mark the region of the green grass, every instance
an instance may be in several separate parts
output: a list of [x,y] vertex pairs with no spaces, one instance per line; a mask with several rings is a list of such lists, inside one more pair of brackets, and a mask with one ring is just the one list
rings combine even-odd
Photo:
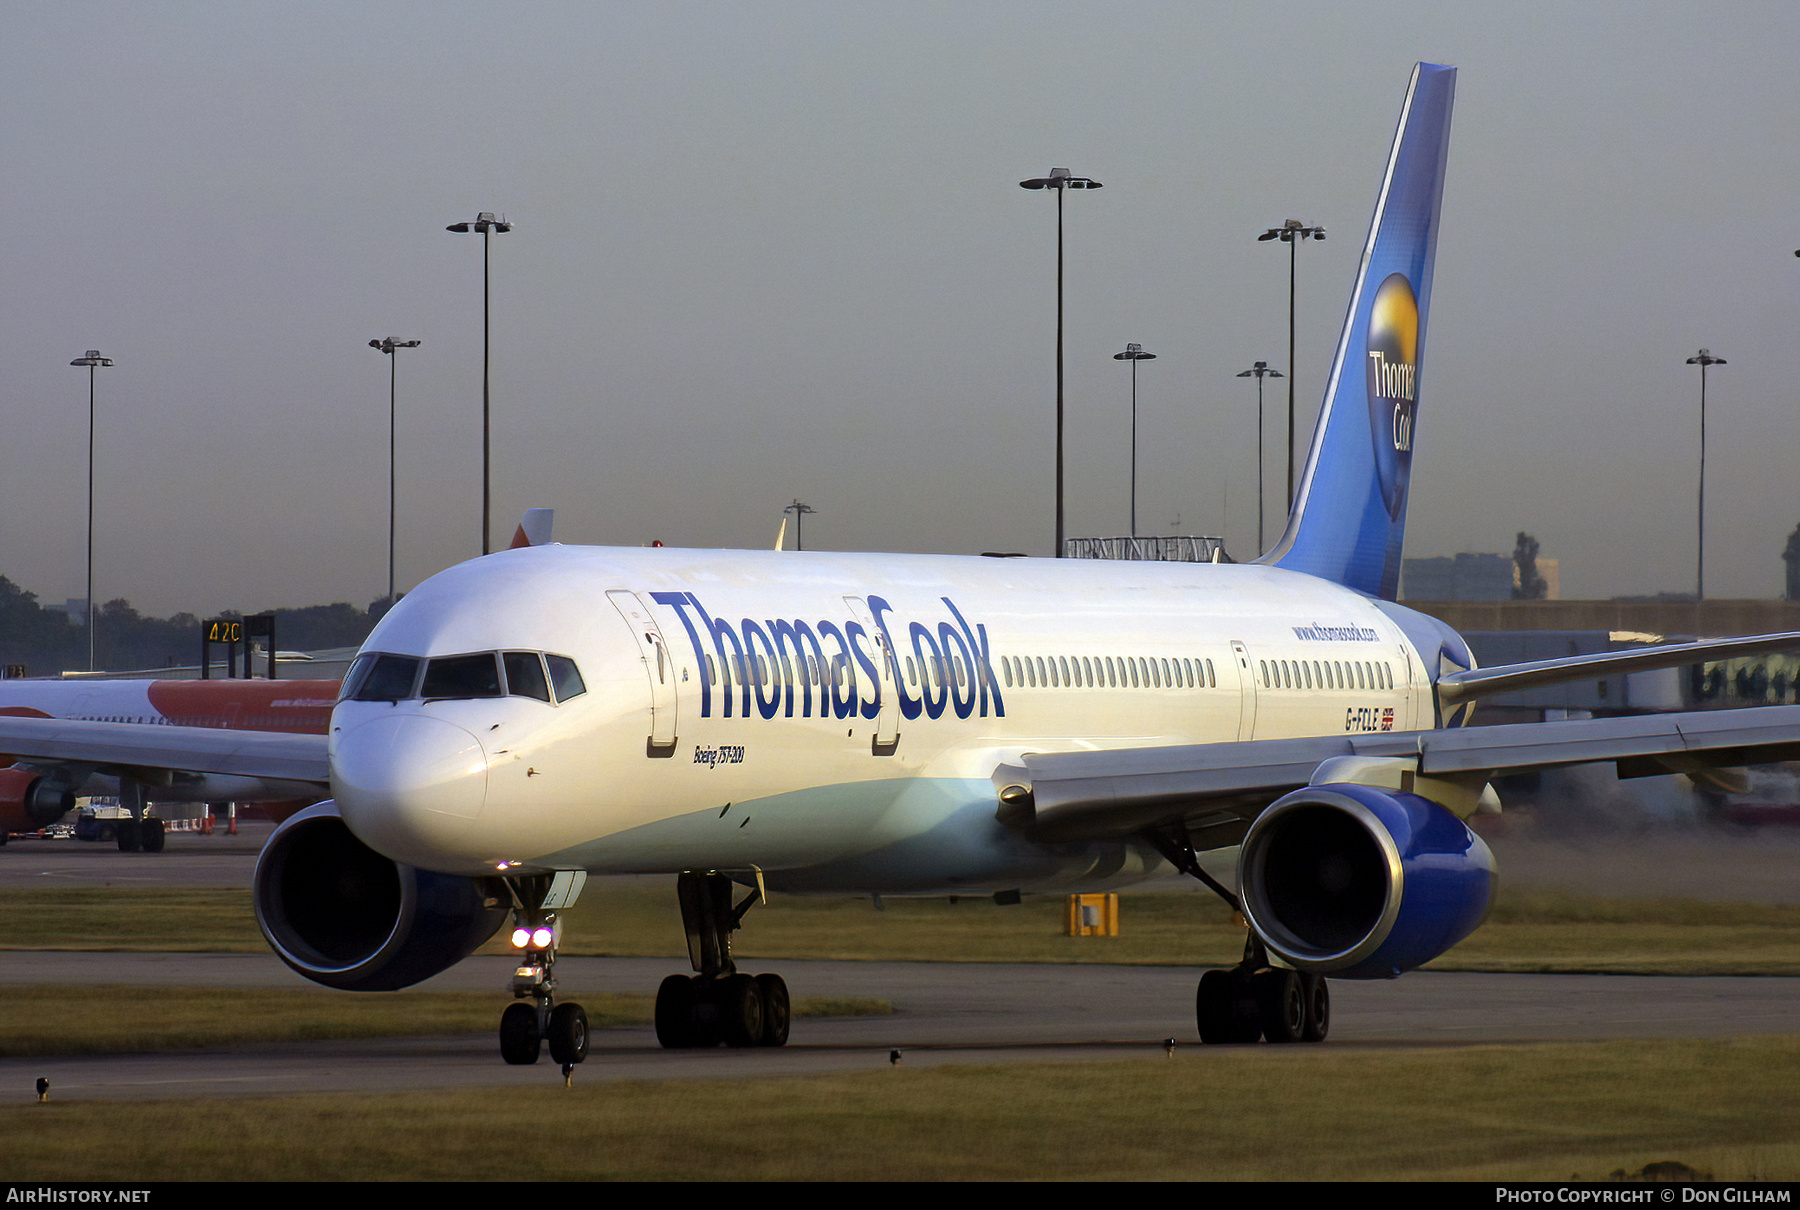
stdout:
[[[1033,895],[1017,906],[999,907],[986,898],[886,899],[880,911],[869,898],[777,896],[749,912],[733,948],[742,957],[1048,963],[1112,963],[1200,966],[1230,964],[1242,953],[1243,933],[1225,906],[1210,894],[1160,890],[1121,896],[1121,937],[1063,937],[1063,898]],[[1504,886],[1488,923],[1429,969],[1499,971],[1800,975],[1800,906],[1661,899],[1599,898]],[[245,888],[34,888],[0,892],[0,949],[266,952]],[[595,883],[565,918],[564,954],[680,957],[686,953],[672,879],[663,882]],[[481,952],[509,953],[502,936]]]
[[1598,1179],[1657,1160],[1678,1160],[1727,1181],[1800,1179],[1800,1039],[1736,1039],[1395,1050],[1299,1047],[1181,1048],[1176,1054],[1098,1063],[891,1067],[875,1053],[866,1072],[795,1078],[626,1082],[545,1079],[533,1087],[372,1096],[319,1095],[131,1103],[123,1130],[118,1103],[57,1101],[0,1107],[0,1169],[12,1180],[397,1180],[610,1179],[1095,1180]]
[[0,950],[99,950],[175,952],[267,952],[267,946],[257,926],[249,888],[183,887],[33,887],[29,889],[0,891]]
[[[354,995],[322,989],[218,989],[98,985],[79,988],[33,986],[0,988],[0,1057],[183,1051],[258,1043],[489,1032],[495,1029],[503,997],[487,992],[402,992]],[[584,995],[579,998],[594,1028],[649,1021],[650,999],[644,996]]]
[[[505,997],[489,992],[399,992],[355,995],[318,988],[273,989],[211,989],[94,985],[73,992],[66,986],[0,987],[0,1057],[57,1056],[184,1051],[261,1043],[494,1032]],[[576,996],[594,1029],[650,1022],[653,998],[644,995],[583,993]],[[885,1015],[893,1010],[886,1001],[855,998],[798,999],[793,1006],[794,1017]]]
[[[886,899],[878,911],[869,898],[780,896],[750,911],[733,949],[746,957],[1050,963],[1108,963],[1202,966],[1231,964],[1241,955],[1245,933],[1224,904],[1211,894],[1165,891],[1121,895],[1119,938],[1064,937],[1064,899],[1033,895],[1017,906],[999,907],[986,898]],[[1663,899],[1603,899],[1503,886],[1489,923],[1429,967],[1436,970],[1704,974],[1800,974],[1800,906],[1721,903]],[[672,888],[636,886],[581,901],[567,917],[565,952],[655,956],[680,954],[683,944]]]

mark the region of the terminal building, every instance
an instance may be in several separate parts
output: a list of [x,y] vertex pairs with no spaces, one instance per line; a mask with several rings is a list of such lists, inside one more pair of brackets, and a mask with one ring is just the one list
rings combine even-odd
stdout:
[[[1496,601],[1513,599],[1519,586],[1519,571],[1513,559],[1500,554],[1463,552],[1453,556],[1403,559],[1401,585],[1403,596],[1408,599],[1426,601]],[[1535,563],[1537,574],[1546,583],[1543,599],[1560,600],[1559,567],[1556,559],[1538,558]]]

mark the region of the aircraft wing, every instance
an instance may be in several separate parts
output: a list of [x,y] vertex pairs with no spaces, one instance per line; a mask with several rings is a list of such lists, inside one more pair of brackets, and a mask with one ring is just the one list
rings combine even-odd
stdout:
[[1259,812],[1281,795],[1308,784],[1323,760],[1352,755],[1415,760],[1417,776],[1477,783],[1502,775],[1584,763],[1615,761],[1623,778],[1800,759],[1800,706],[1765,707],[1451,729],[1026,755],[1021,763],[996,769],[997,819],[1039,841],[1064,841],[1124,836],[1183,823],[1196,850],[1236,845]]
[[31,764],[63,764],[155,783],[176,772],[230,775],[260,779],[270,783],[305,783],[316,788],[330,785],[326,736],[162,725],[0,716],[0,751]]

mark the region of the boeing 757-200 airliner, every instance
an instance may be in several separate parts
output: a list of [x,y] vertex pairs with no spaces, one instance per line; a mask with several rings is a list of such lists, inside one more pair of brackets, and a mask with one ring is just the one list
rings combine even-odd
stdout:
[[[334,988],[374,991],[408,986],[461,960],[510,919],[521,955],[499,1042],[507,1062],[579,1062],[587,1049],[582,1009],[554,998],[558,918],[593,872],[675,876],[694,975],[670,975],[656,998],[656,1030],[664,1046],[783,1044],[788,1035],[788,991],[778,976],[739,973],[729,938],[766,891],[958,894],[1106,890],[1176,868],[1199,878],[1240,909],[1248,927],[1242,962],[1200,979],[1196,1022],[1204,1041],[1320,1040],[1329,1026],[1328,978],[1390,978],[1442,953],[1480,924],[1494,891],[1494,860],[1465,820],[1499,805],[1488,781],[1500,773],[1611,759],[1628,775],[1800,757],[1800,706],[1465,729],[1474,699],[1536,684],[1800,645],[1793,633],[1479,670],[1454,630],[1394,603],[1418,411],[1455,70],[1421,63],[1410,80],[1295,506],[1278,545],[1253,565],[529,545],[462,563],[428,579],[380,620],[345,679],[325,737],[0,718],[0,747],[47,766],[58,760],[328,783],[332,797],[290,817],[269,840],[254,875],[257,916],[272,948],[298,973]],[[1216,880],[1198,855],[1236,849],[1236,879]]]

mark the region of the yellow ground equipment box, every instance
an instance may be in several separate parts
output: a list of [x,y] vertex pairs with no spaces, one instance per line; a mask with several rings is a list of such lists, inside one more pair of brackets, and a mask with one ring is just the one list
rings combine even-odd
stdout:
[[1096,936],[1117,937],[1119,932],[1119,898],[1116,893],[1068,895],[1065,928],[1065,936]]

